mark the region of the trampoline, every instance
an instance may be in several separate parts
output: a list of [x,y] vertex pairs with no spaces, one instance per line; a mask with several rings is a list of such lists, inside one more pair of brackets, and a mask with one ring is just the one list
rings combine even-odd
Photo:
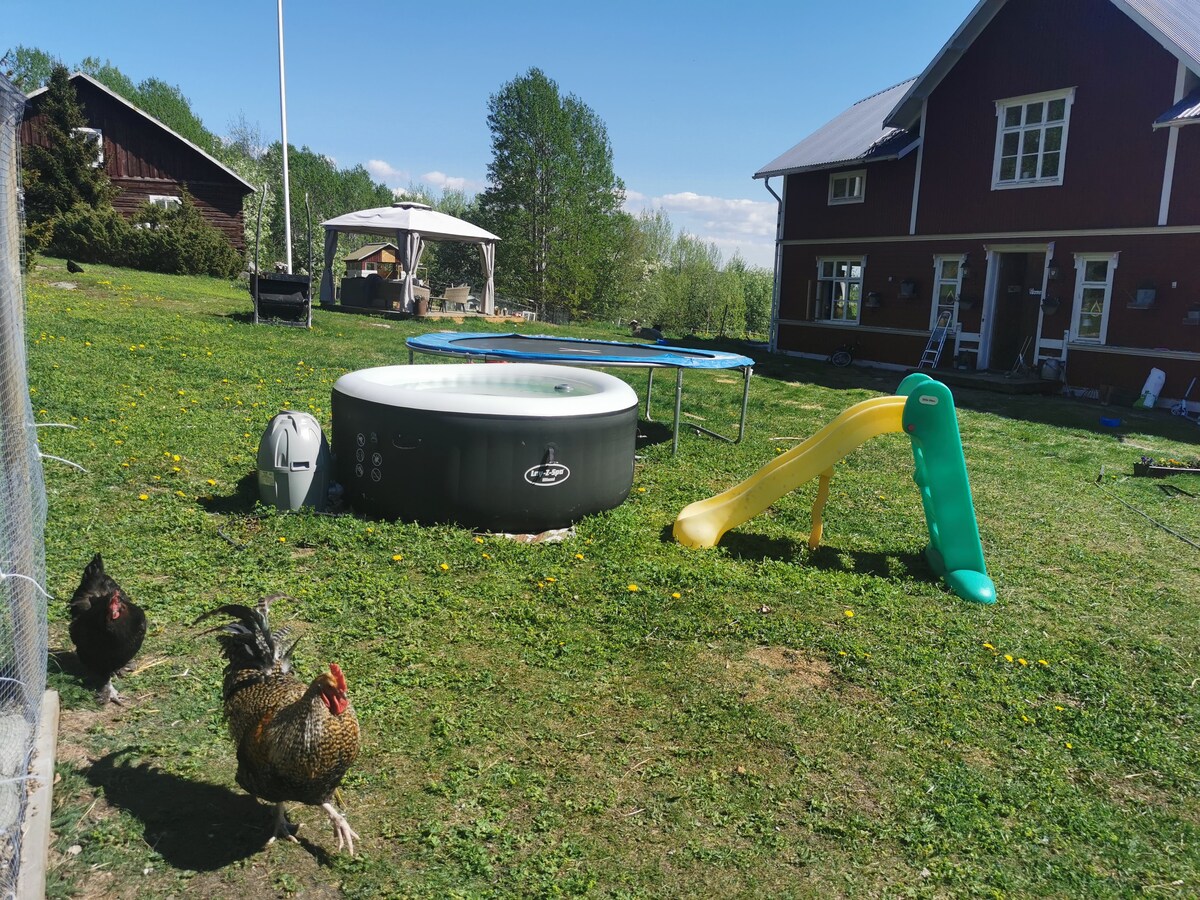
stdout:
[[754,361],[735,353],[650,344],[510,333],[477,333],[439,332],[407,338],[410,365],[416,352],[495,361],[521,361],[592,367],[619,367],[646,368],[648,373],[645,418],[652,421],[650,409],[654,369],[674,368],[676,372],[672,452],[677,452],[682,402],[683,374],[685,369],[741,369],[743,373],[742,401],[737,437],[729,437],[694,423],[690,427],[730,443],[739,443],[744,436],[750,382]]

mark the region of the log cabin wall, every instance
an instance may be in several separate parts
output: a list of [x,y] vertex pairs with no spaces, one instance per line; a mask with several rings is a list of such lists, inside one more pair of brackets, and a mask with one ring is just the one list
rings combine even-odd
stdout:
[[[162,125],[141,113],[86,76],[76,75],[71,78],[89,126],[102,131],[104,169],[118,193],[113,202],[114,208],[130,219],[139,206],[154,196],[180,196],[185,186],[204,220],[222,232],[239,253],[246,250],[242,200],[253,190],[202,151]],[[39,94],[35,93],[20,130],[22,144],[47,146],[38,106]]]

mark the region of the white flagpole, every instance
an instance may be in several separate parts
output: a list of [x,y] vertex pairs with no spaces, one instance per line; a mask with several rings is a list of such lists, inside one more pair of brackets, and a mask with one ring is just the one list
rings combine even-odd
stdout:
[[278,0],[279,71],[280,75],[280,100],[282,131],[283,202],[284,210],[286,261],[287,273],[292,273],[292,248],[290,210],[290,192],[288,162],[288,145],[284,61],[283,18],[283,0]]

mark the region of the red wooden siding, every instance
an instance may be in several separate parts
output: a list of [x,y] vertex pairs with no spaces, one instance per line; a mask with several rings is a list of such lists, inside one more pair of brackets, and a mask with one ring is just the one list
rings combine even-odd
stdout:
[[[903,159],[787,175],[787,203],[784,219],[784,236],[787,240],[896,234],[908,232],[916,156],[915,150]],[[832,174],[866,169],[864,202],[829,206],[828,201],[829,181]]]
[[[1009,0],[929,97],[925,126],[918,230],[923,233],[1000,232],[1156,225],[1168,140],[1165,130],[1153,131],[1152,120],[1173,104],[1177,61],[1111,3],[1092,0]],[[1062,186],[991,190],[997,122],[995,100],[1076,87],[1068,133]]]

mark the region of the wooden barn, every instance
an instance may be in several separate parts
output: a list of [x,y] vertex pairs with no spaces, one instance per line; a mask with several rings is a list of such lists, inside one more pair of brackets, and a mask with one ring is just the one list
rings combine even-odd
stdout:
[[[185,186],[205,220],[224,233],[238,251],[245,250],[243,199],[256,189],[208,153],[136,107],[93,78],[80,72],[70,76],[91,135],[100,143],[102,167],[118,191],[113,207],[129,218],[144,201],[162,205],[177,204]],[[28,94],[29,107],[20,130],[22,144],[46,144],[40,124],[39,99],[48,89],[42,88]]]
[[345,255],[346,277],[365,276],[373,272],[385,279],[398,279],[403,275],[403,269],[396,244],[388,243],[369,243]]
[[1200,126],[1200,91],[1200,4],[1193,0],[981,0],[920,75],[860,101],[756,173],[780,202],[772,344],[780,351],[823,359],[842,344],[855,345],[858,360],[906,369],[937,357],[936,367],[1010,372],[1028,368],[1086,390],[1115,387],[1120,394],[1137,396],[1153,367],[1167,373],[1160,405],[1181,397],[1200,370]]

